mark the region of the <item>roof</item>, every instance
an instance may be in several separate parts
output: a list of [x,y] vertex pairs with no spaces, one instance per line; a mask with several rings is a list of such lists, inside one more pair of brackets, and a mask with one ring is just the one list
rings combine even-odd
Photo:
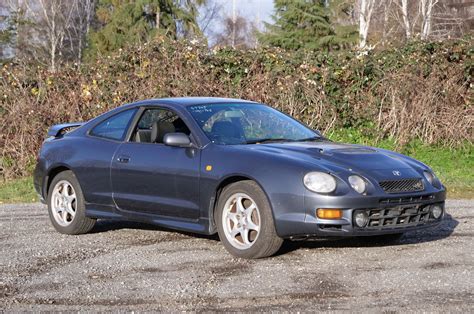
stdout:
[[133,103],[133,105],[137,105],[143,103],[151,104],[149,103],[163,104],[174,105],[178,106],[201,105],[206,104],[229,103],[256,103],[256,102],[240,99],[229,98],[207,97],[175,97],[173,98],[149,99]]

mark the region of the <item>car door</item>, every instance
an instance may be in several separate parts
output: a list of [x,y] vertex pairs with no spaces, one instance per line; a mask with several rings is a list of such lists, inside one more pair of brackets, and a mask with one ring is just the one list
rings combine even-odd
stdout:
[[88,137],[83,140],[82,147],[78,147],[78,153],[76,159],[76,174],[81,183],[84,196],[87,203],[110,206],[114,206],[112,194],[110,171],[110,167],[112,159],[124,139],[137,110],[136,108],[121,111],[103,120],[91,128],[88,133]]
[[[189,134],[189,129],[174,111],[164,108],[149,108],[144,110],[133,129],[130,140],[121,144],[116,153],[112,162],[111,172],[114,200],[119,210],[131,213],[141,213],[195,219],[200,218],[199,203],[199,178],[200,150],[196,148],[184,148],[167,146],[163,144],[163,138],[166,133],[181,132]],[[154,127],[157,134],[152,137]]]

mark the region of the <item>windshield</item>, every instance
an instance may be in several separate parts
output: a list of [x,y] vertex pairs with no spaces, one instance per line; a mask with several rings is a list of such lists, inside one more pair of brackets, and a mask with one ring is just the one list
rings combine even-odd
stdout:
[[302,141],[319,139],[320,137],[317,133],[290,117],[266,105],[241,103],[234,103],[230,104],[221,104],[199,105],[187,106],[188,110],[204,132],[213,143],[226,145],[239,144],[252,144],[269,142]]

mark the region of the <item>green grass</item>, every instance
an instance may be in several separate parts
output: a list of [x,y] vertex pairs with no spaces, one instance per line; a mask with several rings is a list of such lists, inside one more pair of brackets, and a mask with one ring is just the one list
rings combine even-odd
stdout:
[[9,203],[20,203],[34,202],[38,201],[38,196],[34,189],[32,177],[27,177],[0,183],[0,204]]
[[[334,140],[349,143],[356,143],[384,148],[401,152],[425,163],[431,167],[446,186],[448,190],[448,197],[453,198],[474,198],[474,145],[466,145],[462,148],[450,149],[444,147],[434,146],[427,146],[417,142],[410,143],[399,150],[395,141],[388,139],[389,140],[375,141],[371,137],[363,135],[360,131],[352,129],[345,129],[347,130],[329,133],[328,137]],[[6,182],[0,184],[0,203],[36,202],[38,198],[34,190],[31,176]]]
[[448,197],[454,198],[459,197],[470,198],[474,198],[474,150],[471,144],[471,148],[459,149],[444,149],[429,147],[424,147],[420,149],[412,148],[402,152],[429,165],[436,173],[447,188],[448,192]]

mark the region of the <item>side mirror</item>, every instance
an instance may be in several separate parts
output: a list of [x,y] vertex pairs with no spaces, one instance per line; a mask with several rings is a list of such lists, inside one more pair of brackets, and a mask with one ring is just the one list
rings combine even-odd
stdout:
[[163,143],[168,146],[181,147],[190,147],[192,146],[190,138],[186,134],[182,133],[166,133],[163,139]]

